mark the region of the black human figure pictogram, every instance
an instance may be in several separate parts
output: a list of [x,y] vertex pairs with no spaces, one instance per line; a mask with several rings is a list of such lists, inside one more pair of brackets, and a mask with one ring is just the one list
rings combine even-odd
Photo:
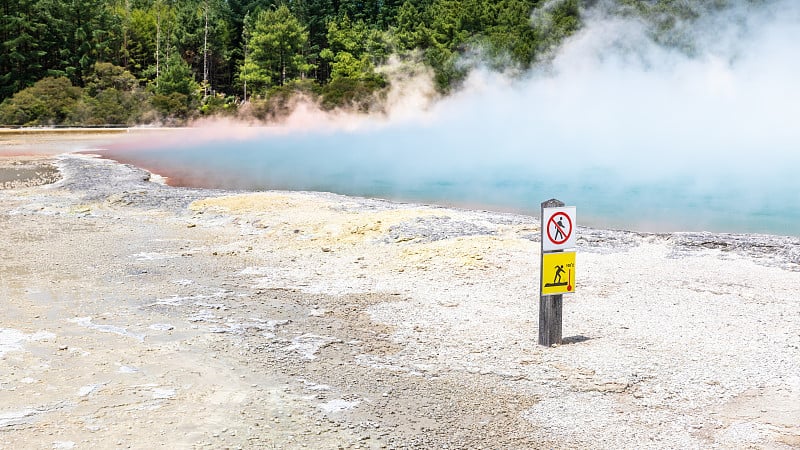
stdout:
[[558,220],[556,223],[556,230],[553,239],[557,241],[559,240],[563,240],[564,236],[562,230],[565,226],[563,222],[563,217],[559,216]]
[[553,287],[568,286],[568,281],[562,281],[562,274],[568,272],[564,268],[564,264],[552,266],[556,269],[555,272],[554,281],[551,283],[547,283],[543,286],[547,288]]
[[556,269],[554,281],[553,283],[556,284],[561,283],[561,274],[565,272],[563,265],[558,265],[554,267]]

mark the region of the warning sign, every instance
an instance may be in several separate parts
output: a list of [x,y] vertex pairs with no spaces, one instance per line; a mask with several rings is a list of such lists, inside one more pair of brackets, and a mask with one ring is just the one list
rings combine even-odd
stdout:
[[576,226],[576,207],[560,207],[558,208],[544,208],[542,218],[542,251],[552,251],[570,249],[575,247],[575,235],[574,230]]
[[546,253],[542,254],[542,264],[541,295],[556,295],[560,294],[571,293],[575,291],[575,270],[576,252],[560,252],[558,253]]

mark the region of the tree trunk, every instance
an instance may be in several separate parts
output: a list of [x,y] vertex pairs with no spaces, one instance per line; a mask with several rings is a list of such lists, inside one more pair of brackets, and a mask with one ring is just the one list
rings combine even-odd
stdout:
[[209,93],[208,72],[209,72],[208,67],[208,23],[209,19],[208,8],[208,1],[206,0],[205,3],[205,19],[204,42],[204,47],[203,51],[204,55],[204,96],[207,97]]
[[285,85],[286,73],[286,67],[285,60],[283,52],[281,52],[281,86]]
[[156,13],[156,29],[157,33],[156,38],[156,74],[155,83],[157,89],[159,84],[160,66],[160,46],[161,24],[161,12],[159,6]]

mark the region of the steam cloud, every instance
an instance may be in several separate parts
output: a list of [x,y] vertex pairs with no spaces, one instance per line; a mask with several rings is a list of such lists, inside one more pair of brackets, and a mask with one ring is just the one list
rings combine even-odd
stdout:
[[800,177],[795,173],[800,164],[800,52],[800,8],[795,1],[765,1],[753,6],[745,2],[676,28],[692,49],[656,45],[649,27],[640,20],[610,16],[602,6],[586,11],[588,25],[567,41],[548,65],[535,69],[523,79],[510,79],[485,70],[474,71],[461,92],[430,104],[427,85],[395,83],[407,89],[385,118],[326,114],[307,107],[299,109],[283,127],[249,128],[227,124],[210,124],[179,134],[174,142],[148,143],[149,152],[141,142],[127,144],[111,150],[110,155],[154,168],[184,183],[233,188],[321,190],[352,194],[531,212],[538,211],[538,203],[553,196],[579,206],[582,224],[663,230],[756,231],[800,235]]

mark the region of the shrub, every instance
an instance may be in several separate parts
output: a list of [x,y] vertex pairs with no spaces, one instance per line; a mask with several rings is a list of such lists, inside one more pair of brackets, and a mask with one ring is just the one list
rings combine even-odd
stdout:
[[219,94],[208,95],[203,101],[200,111],[204,116],[219,115],[228,116],[236,113],[237,109],[236,99],[233,97],[218,93]]
[[269,89],[266,98],[251,98],[246,107],[242,109],[243,115],[264,121],[279,121],[287,116],[291,113],[299,98],[305,98],[314,101],[318,96],[319,86],[312,80],[307,79],[303,80],[295,80],[283,86],[277,86]]
[[354,108],[363,112],[368,112],[373,108],[382,90],[387,85],[384,79],[376,77],[376,78],[359,79],[349,78],[337,78],[325,85],[322,91],[322,99],[321,104],[324,109],[345,108]]
[[73,86],[67,77],[47,77],[37,82],[32,86],[14,94],[10,99],[6,99],[0,106],[0,123],[11,125],[55,125],[70,124],[69,120],[78,105],[83,89]]

